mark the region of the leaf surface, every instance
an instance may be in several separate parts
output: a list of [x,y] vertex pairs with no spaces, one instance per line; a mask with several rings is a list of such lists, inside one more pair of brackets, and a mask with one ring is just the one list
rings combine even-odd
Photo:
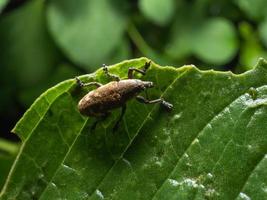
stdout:
[[[153,99],[161,97],[172,103],[175,107],[171,112],[167,112],[158,105],[143,105],[134,100],[129,101],[126,113],[117,131],[112,134],[112,128],[119,114],[119,110],[115,110],[110,117],[99,123],[94,131],[90,129],[95,119],[82,117],[77,110],[77,102],[87,91],[79,89],[73,80],[68,80],[51,89],[42,95],[33,105],[13,130],[25,140],[1,195],[1,199],[104,199],[215,199],[240,199],[247,197],[254,199],[263,199],[266,191],[266,176],[267,128],[266,124],[267,112],[267,64],[264,60],[260,60],[256,68],[241,75],[235,75],[229,72],[200,71],[193,66],[185,66],[177,69],[172,67],[161,67],[153,63],[146,76],[141,79],[153,81],[156,86],[149,91],[149,97]],[[125,78],[127,74],[127,68],[134,66],[139,68],[147,61],[146,57],[120,63],[111,67],[111,72]],[[105,83],[109,81],[100,70],[88,77],[82,76],[83,80]]]

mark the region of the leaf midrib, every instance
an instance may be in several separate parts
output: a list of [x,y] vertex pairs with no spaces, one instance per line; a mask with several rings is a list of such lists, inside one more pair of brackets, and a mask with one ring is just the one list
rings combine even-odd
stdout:
[[[145,118],[143,122],[136,132],[136,133],[124,150],[121,155],[111,167],[103,177],[100,181],[98,185],[94,188],[96,188],[90,195],[88,199],[90,199],[95,192],[96,192],[97,188],[101,185],[104,180],[124,155],[131,145],[137,136],[140,131],[146,123],[149,118],[149,117],[154,110],[155,110],[156,106],[157,105],[153,105],[152,109],[150,111]],[[173,81],[163,92],[160,97],[163,97],[171,87],[171,86],[175,84],[175,83],[179,78],[183,76],[190,71],[191,68],[190,68],[186,70],[185,71],[178,75],[177,76]]]
[[73,142],[66,153],[66,154],[62,160],[58,165],[58,166],[53,175],[50,179],[50,180],[47,184],[39,198],[41,199],[41,198],[50,184],[52,183],[52,181],[59,170],[61,165],[62,165],[72,149],[73,146],[79,137],[81,133],[84,129],[87,123],[89,118],[87,118],[84,122],[80,130],[77,134],[73,141]]

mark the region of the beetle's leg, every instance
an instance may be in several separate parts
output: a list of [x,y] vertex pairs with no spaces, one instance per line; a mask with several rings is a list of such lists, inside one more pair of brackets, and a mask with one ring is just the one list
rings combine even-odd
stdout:
[[115,132],[118,128],[119,124],[123,117],[125,113],[126,109],[126,105],[124,104],[122,107],[121,113],[119,118],[116,122],[116,123],[113,128],[113,132]]
[[168,102],[163,99],[159,98],[161,99],[150,100],[146,99],[142,96],[137,96],[136,99],[140,102],[146,104],[152,104],[159,103],[169,110],[170,110],[174,107],[173,106],[172,104]]
[[91,132],[95,130],[97,123],[98,125],[99,120],[96,120],[93,124],[91,128]]
[[129,68],[128,73],[128,79],[132,79],[133,77],[133,73],[134,71],[143,74],[141,75],[145,75],[148,68],[150,67],[151,61],[148,62],[147,61],[143,67],[143,69]]
[[132,67],[128,69],[128,79],[132,79],[133,77],[133,72],[135,71],[141,73],[143,75],[145,75],[145,71],[143,70],[138,69],[134,68],[132,68]]
[[111,78],[117,81],[120,81],[120,78],[116,75],[109,73],[108,68],[104,63],[103,66],[103,70],[106,75]]
[[77,83],[79,86],[79,87],[94,86],[98,87],[102,86],[102,84],[97,82],[94,82],[84,83],[77,77],[75,77],[75,79]]
[[104,121],[110,114],[108,111],[107,113],[103,113],[103,116],[99,117],[93,124],[91,128],[91,131],[94,131],[98,123]]

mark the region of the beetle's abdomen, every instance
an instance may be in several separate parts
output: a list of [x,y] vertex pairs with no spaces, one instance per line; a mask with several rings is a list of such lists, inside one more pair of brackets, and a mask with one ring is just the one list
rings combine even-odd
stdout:
[[143,88],[143,86],[142,81],[134,79],[129,79],[131,80],[114,81],[100,87],[90,92],[81,99],[78,105],[78,108],[80,112],[84,115],[89,116],[102,116],[110,110],[116,108],[120,107],[128,100],[132,98],[138,94]]

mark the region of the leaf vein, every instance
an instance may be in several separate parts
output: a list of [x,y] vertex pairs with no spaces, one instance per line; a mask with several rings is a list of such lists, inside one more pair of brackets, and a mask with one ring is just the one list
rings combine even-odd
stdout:
[[[155,104],[147,115],[147,117],[146,117],[141,125],[138,129],[136,133],[132,139],[126,147],[125,149],[118,160],[115,162],[114,163],[111,167],[103,177],[99,183],[96,187],[96,188],[90,195],[88,199],[90,199],[94,193],[95,193],[97,189],[101,184],[103,181],[111,171],[114,168],[121,158],[123,158],[124,155],[140,131],[147,121],[151,114],[154,110],[156,107],[156,105]],[[168,90],[168,89],[172,87],[172,86],[180,77],[185,75],[189,70],[186,70],[175,78],[172,83],[168,86],[162,94],[161,97],[165,95]]]
[[185,155],[187,151],[192,145],[195,139],[198,138],[198,137],[207,125],[221,113],[230,105],[235,101],[241,96],[243,95],[241,94],[236,97],[225,106],[216,114],[210,119],[208,123],[206,123],[204,127],[200,130],[192,140],[192,141],[185,150],[183,154],[181,156],[177,161],[175,165],[174,166],[174,167],[170,172],[168,176],[166,178],[162,183],[158,190],[155,193],[152,197],[151,199],[153,200],[158,192],[160,191],[165,183],[168,179],[173,173],[175,169],[175,168],[178,164],[183,156]]
[[[62,160],[59,166],[63,164],[65,160],[69,154],[73,146],[80,135],[80,134],[86,125],[88,121],[89,118],[87,118],[84,123],[83,125],[77,134],[70,147],[65,156]],[[43,191],[41,195],[40,196],[40,200],[41,198],[45,192],[48,187],[49,184],[51,184],[53,179],[57,173],[59,171],[60,167],[58,167],[54,173],[54,174],[51,178],[45,189]]]

